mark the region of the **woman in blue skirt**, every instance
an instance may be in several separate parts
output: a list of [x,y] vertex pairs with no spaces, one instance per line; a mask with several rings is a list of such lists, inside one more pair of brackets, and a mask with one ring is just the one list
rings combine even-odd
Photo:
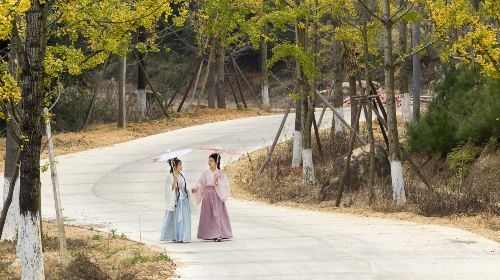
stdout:
[[166,204],[164,221],[160,239],[162,241],[172,241],[182,243],[186,243],[191,242],[191,213],[189,192],[186,185],[186,181],[182,173],[182,160],[176,158],[169,160],[169,162],[171,168],[170,173],[167,177],[165,188],[165,196]]

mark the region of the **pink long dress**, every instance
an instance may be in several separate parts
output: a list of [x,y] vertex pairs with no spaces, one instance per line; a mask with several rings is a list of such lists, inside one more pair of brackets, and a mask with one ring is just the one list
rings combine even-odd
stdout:
[[[206,240],[218,238],[229,239],[233,237],[229,218],[225,203],[229,197],[230,190],[227,178],[223,172],[219,170],[213,172],[209,169],[202,173],[196,185],[197,189],[195,194],[198,202],[202,204],[200,212],[200,217],[197,238]],[[218,176],[218,184],[215,183],[215,176]]]

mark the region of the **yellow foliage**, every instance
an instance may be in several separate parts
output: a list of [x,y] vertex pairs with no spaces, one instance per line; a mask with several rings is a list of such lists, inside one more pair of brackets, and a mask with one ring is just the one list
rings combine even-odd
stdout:
[[[21,91],[16,81],[12,75],[8,71],[8,67],[7,63],[3,62],[0,65],[0,101],[5,102],[11,102],[16,104],[20,101],[21,97]],[[0,111],[0,118],[4,119],[5,117],[4,113]]]
[[12,27],[12,23],[14,16],[18,14],[22,14],[26,12],[30,6],[30,1],[26,0],[2,0],[0,3],[0,40],[4,40],[8,38]]

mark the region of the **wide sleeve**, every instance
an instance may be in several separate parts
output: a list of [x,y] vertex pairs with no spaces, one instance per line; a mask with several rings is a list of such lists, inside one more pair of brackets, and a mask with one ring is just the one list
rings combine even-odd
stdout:
[[192,193],[192,191],[195,187],[196,189],[196,184],[188,184],[186,180],[187,176],[188,177],[190,176],[185,175],[184,180],[186,183],[186,188],[188,201],[191,215],[193,216],[198,214],[200,209],[197,198],[195,193]]
[[176,195],[175,191],[172,187],[173,179],[173,177],[170,173],[165,180],[164,191],[164,210],[167,211],[174,211],[175,207],[175,203]]
[[226,202],[230,195],[230,188],[228,180],[226,176],[223,172],[219,170],[217,173],[218,179],[218,181],[215,187],[216,189],[217,194],[221,201]]
[[206,184],[206,171],[204,171],[200,176],[196,184],[195,185],[196,192],[194,194],[195,200],[197,204],[200,204],[202,201]]

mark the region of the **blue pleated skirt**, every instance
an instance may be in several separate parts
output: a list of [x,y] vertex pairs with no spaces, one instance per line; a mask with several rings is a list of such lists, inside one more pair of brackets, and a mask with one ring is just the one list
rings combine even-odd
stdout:
[[184,188],[183,190],[185,199],[179,201],[179,192],[176,193],[176,203],[174,211],[166,211],[164,218],[163,226],[160,238],[161,241],[191,242],[191,219],[190,214],[189,201],[188,196]]

